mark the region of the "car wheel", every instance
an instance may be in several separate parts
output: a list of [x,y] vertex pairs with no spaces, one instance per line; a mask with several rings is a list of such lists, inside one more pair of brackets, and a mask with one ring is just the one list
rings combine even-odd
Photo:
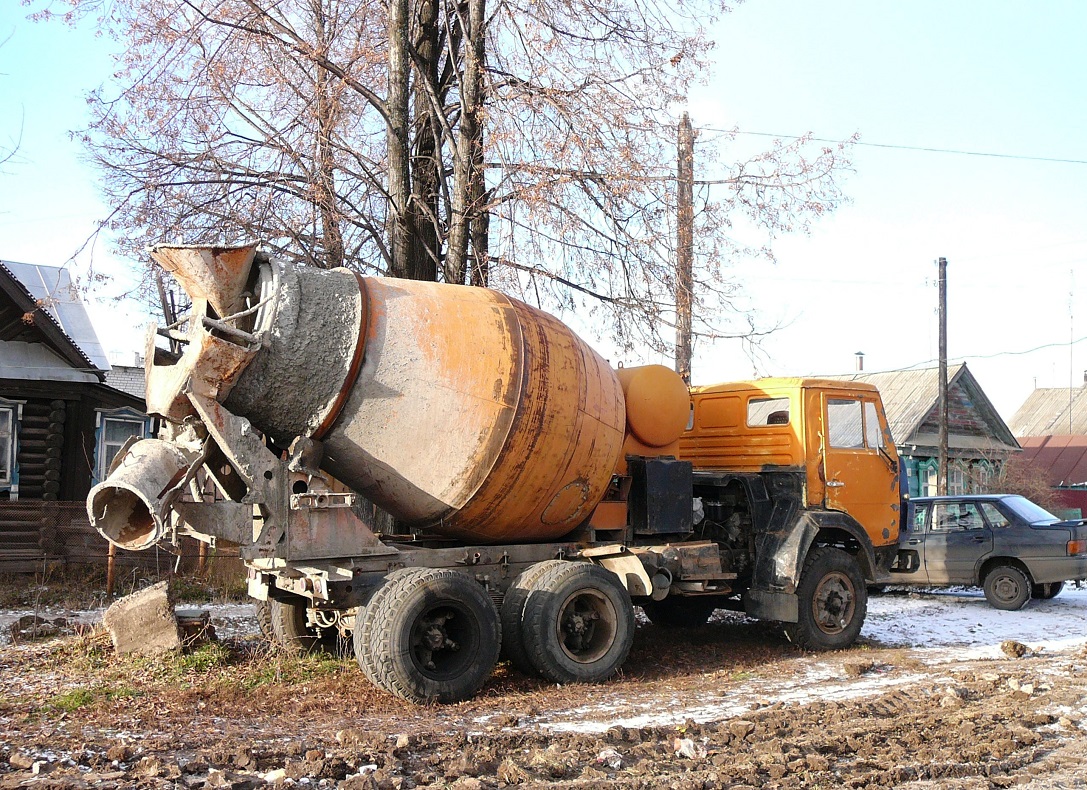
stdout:
[[997,565],[986,574],[983,585],[986,598],[993,607],[1000,610],[1013,611],[1021,609],[1030,600],[1032,588],[1031,583],[1025,572],[1018,567],[1011,565]]
[[1063,590],[1064,581],[1041,584],[1033,584],[1031,588],[1031,597],[1040,600],[1048,600],[1056,597]]

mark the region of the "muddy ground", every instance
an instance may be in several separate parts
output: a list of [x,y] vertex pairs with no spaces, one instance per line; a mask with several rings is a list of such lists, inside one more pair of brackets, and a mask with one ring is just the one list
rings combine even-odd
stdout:
[[[108,637],[100,631],[0,646],[0,787],[260,787],[268,784],[348,788],[499,787],[705,788],[754,787],[1058,788],[1087,786],[1087,634],[1056,649],[1014,640],[1017,623],[1026,623],[1030,608],[1007,619],[1008,640],[995,652],[953,647],[887,645],[869,635],[848,652],[814,655],[801,653],[768,625],[720,614],[707,626],[682,632],[642,623],[623,676],[600,686],[552,687],[501,666],[478,699],[455,706],[414,707],[369,687],[353,662],[316,658],[294,659],[274,654],[238,620],[248,610],[238,606],[215,621],[223,641],[181,658],[152,660],[114,657]],[[873,603],[872,622],[910,616],[891,603]],[[1066,621],[1055,602],[1040,625]],[[1084,598],[1063,603],[1070,613]],[[940,600],[950,613],[961,604]]]

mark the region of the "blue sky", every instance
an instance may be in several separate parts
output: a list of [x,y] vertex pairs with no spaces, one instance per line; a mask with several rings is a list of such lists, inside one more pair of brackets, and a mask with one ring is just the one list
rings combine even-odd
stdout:
[[[1006,419],[1034,387],[1079,385],[1087,368],[1087,341],[1069,346],[1069,340],[1087,336],[1087,225],[1087,165],[859,146],[844,187],[853,202],[817,224],[810,236],[780,238],[775,245],[778,263],[736,262],[750,303],[768,323],[783,323],[752,361],[734,340],[696,347],[695,383],[764,374],[799,375],[850,371],[855,351],[864,351],[869,370],[895,369],[934,360],[937,348],[935,258],[949,259],[949,352],[954,362],[964,359]],[[859,131],[863,143],[1087,161],[1087,49],[1080,44],[1087,29],[1087,4],[918,0],[908,4],[866,0],[747,0],[709,31],[717,43],[713,75],[692,95],[689,107],[695,126],[841,139]],[[84,92],[107,80],[111,70],[106,43],[88,31],[24,22],[25,9],[7,1],[0,10],[0,83],[0,141],[22,137],[18,160],[5,165],[0,193],[0,259],[60,265],[72,254],[105,211],[79,146],[67,137],[85,121]],[[143,345],[139,305],[107,300],[128,287],[124,267],[101,244],[94,252],[94,268],[116,279],[94,287],[89,307],[105,347],[124,362]],[[728,149],[738,155],[769,143],[764,138],[743,135]],[[89,258],[83,255],[74,270],[84,276]],[[697,151],[713,143],[709,132],[701,135]],[[1007,354],[1049,345],[1031,354]]]

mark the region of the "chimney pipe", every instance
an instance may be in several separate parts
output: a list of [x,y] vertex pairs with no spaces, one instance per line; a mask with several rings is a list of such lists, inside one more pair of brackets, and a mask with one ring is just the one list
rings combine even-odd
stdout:
[[[855,352],[856,366],[856,371],[860,372],[864,370],[864,352],[860,351]],[[1085,381],[1087,381],[1087,372],[1085,372]]]

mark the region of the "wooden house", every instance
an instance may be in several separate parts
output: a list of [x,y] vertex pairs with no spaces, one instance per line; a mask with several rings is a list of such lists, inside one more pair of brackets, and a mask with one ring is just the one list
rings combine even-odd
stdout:
[[53,563],[79,562],[106,553],[106,542],[88,527],[84,501],[92,484],[105,473],[110,461],[128,435],[148,436],[150,429],[142,395],[109,385],[111,367],[66,269],[8,262],[0,262],[0,571],[34,571]]

